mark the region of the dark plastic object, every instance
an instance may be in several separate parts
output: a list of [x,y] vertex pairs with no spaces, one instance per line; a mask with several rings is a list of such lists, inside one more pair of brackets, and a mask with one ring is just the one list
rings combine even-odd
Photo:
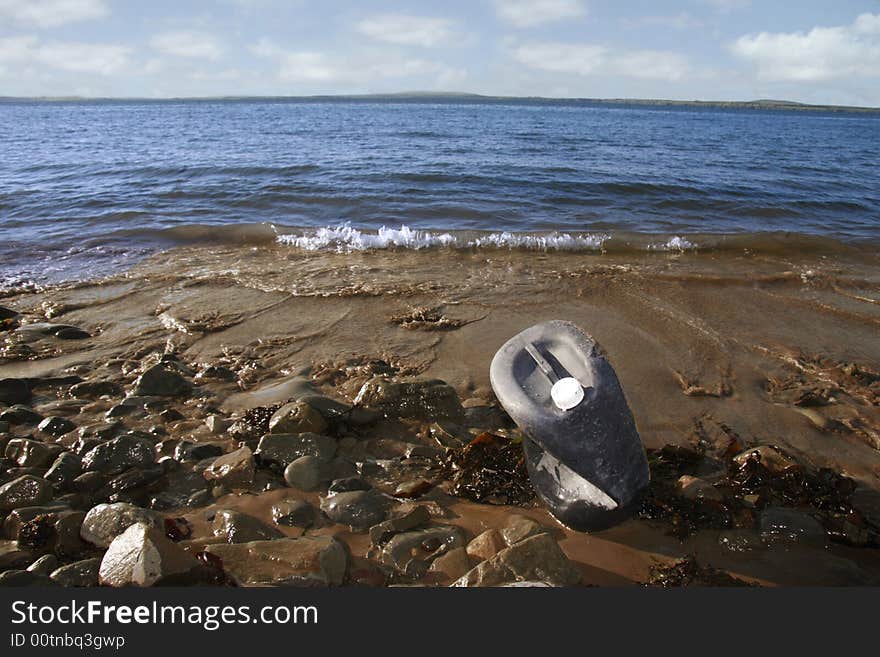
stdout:
[[[529,474],[538,496],[560,522],[577,531],[597,530],[615,524],[632,513],[650,479],[646,455],[625,397],[615,373],[593,338],[570,322],[555,320],[532,326],[510,339],[494,356],[490,370],[490,381],[500,403],[525,434],[524,451]],[[552,384],[569,377],[576,379],[583,388],[583,400],[568,411],[559,408],[551,396]]]

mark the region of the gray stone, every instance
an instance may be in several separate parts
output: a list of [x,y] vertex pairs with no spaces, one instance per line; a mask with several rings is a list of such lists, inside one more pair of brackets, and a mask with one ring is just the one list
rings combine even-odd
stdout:
[[371,542],[374,547],[379,547],[386,543],[395,534],[412,530],[428,523],[431,518],[429,510],[426,506],[419,505],[412,507],[405,507],[398,509],[394,516],[371,527],[369,531]]
[[328,493],[347,492],[361,490],[368,490],[372,488],[370,484],[359,477],[354,476],[345,477],[343,478],[335,479],[329,484]]
[[92,398],[104,396],[119,397],[123,392],[122,386],[115,382],[107,380],[94,380],[90,381],[86,381],[73,385],[69,390],[69,394],[74,397],[79,397]]
[[388,500],[376,491],[353,491],[334,494],[321,499],[321,510],[334,522],[350,526],[357,529],[365,529],[381,522],[385,519],[388,505]]
[[68,327],[66,326],[59,329],[55,334],[56,338],[67,340],[74,340],[87,339],[93,336],[86,331],[77,327]]
[[158,364],[146,370],[135,382],[134,394],[141,396],[153,396],[176,397],[188,395],[191,390],[191,386],[181,374],[174,369],[163,364]]
[[11,319],[15,318],[19,316],[18,312],[6,307],[0,305],[0,320],[4,320]]
[[205,423],[208,429],[211,433],[216,435],[225,433],[228,430],[232,423],[229,419],[216,415],[209,415],[206,419]]
[[253,541],[261,541],[278,539],[284,536],[280,531],[256,518],[247,514],[232,510],[220,510],[216,514],[212,524],[212,531],[214,536],[221,537],[228,543],[245,543]]
[[26,406],[20,404],[16,404],[0,413],[0,420],[8,423],[11,425],[36,425],[44,418],[41,414]]
[[67,451],[61,453],[55,460],[45,475],[45,479],[58,487],[63,487],[73,482],[74,479],[80,475],[82,468],[82,458],[73,452]]
[[528,517],[520,514],[511,514],[508,518],[506,526],[501,530],[501,534],[508,546],[511,546],[525,539],[548,531],[548,528]]
[[53,452],[48,445],[39,441],[21,438],[10,440],[6,447],[5,452],[6,458],[11,460],[21,467],[46,467],[51,461]]
[[8,378],[0,379],[0,402],[10,405],[18,404],[29,401],[31,397],[31,391],[29,386],[26,381],[20,379]]
[[33,554],[30,550],[18,545],[17,541],[11,540],[2,540],[0,543],[0,570],[4,570],[25,567],[33,561]]
[[47,503],[52,497],[52,487],[45,479],[31,475],[23,475],[9,482],[0,487],[0,511],[6,511],[27,506],[37,506]]
[[283,406],[272,415],[269,422],[269,432],[275,434],[288,434],[307,433],[322,434],[327,428],[327,422],[321,414],[306,402],[298,401]]
[[174,448],[173,459],[180,461],[200,460],[222,456],[224,453],[224,448],[222,444],[214,442],[204,443],[193,443],[189,441],[182,441]]
[[302,433],[300,434],[268,434],[262,437],[255,452],[263,463],[276,465],[284,469],[297,458],[307,455],[313,455],[327,461],[331,460],[335,454],[336,448],[336,440],[330,437],[312,433]]
[[42,556],[32,563],[27,569],[27,571],[48,576],[58,567],[58,558],[53,554],[47,554]]
[[335,538],[324,536],[306,536],[298,538],[285,538],[269,541],[257,541],[232,545],[224,544],[206,546],[205,551],[222,559],[224,572],[239,585],[322,585],[339,586],[344,581],[348,563],[348,553],[344,546]]
[[457,580],[468,572],[471,568],[471,564],[466,549],[462,547],[458,547],[450,550],[433,560],[429,568],[429,572],[439,574],[450,580]]
[[153,444],[145,439],[124,435],[96,446],[86,453],[83,459],[83,470],[97,470],[108,475],[117,475],[131,467],[146,467],[154,464],[154,449]]
[[145,524],[160,530],[164,529],[164,519],[162,515],[154,511],[142,508],[128,503],[119,502],[111,504],[100,504],[90,509],[86,515],[80,530],[80,535],[82,539],[98,547],[108,547],[114,539],[134,524]]
[[355,400],[355,405],[376,409],[388,416],[426,420],[448,419],[454,421],[461,421],[464,417],[464,410],[457,394],[451,386],[440,380],[422,380],[399,382],[384,376],[377,376],[364,383]]
[[161,531],[149,525],[140,523],[132,525],[112,541],[103,557],[99,569],[99,580],[101,584],[117,587],[128,586],[150,586],[158,584],[184,584],[198,581],[203,570],[199,562],[182,548],[165,537]]
[[92,493],[102,488],[106,484],[107,479],[104,475],[96,471],[88,471],[74,478],[71,484],[72,490],[82,493]]
[[450,525],[446,526],[440,525],[421,530],[398,533],[391,537],[383,547],[380,554],[380,561],[408,577],[417,578],[423,576],[436,558],[455,548],[464,547],[465,539],[463,531],[458,527]]
[[469,542],[466,549],[468,556],[472,558],[476,561],[484,561],[492,557],[507,547],[505,540],[497,529],[489,529],[480,534]]
[[86,587],[97,586],[99,582],[99,571],[101,562],[101,558],[92,558],[75,562],[59,567],[50,574],[50,578],[60,586],[71,587]]
[[303,500],[293,499],[287,499],[276,503],[272,507],[271,511],[274,522],[280,525],[307,528],[313,525],[316,520],[316,511],[313,506]]
[[816,519],[804,512],[794,509],[782,507],[767,507],[762,511],[759,521],[761,539],[767,544],[782,543],[796,543],[824,548],[827,542],[827,536],[823,527]]
[[55,584],[44,573],[36,573],[25,570],[9,570],[0,574],[0,587],[28,587],[52,585]]
[[205,479],[231,488],[248,485],[253,481],[255,473],[255,461],[252,452],[249,447],[245,446],[237,450],[217,458],[203,473]]
[[503,550],[488,560],[482,562],[454,583],[453,586],[470,587],[496,586],[517,581],[539,581],[556,586],[571,586],[579,583],[581,578],[580,571],[568,558],[549,534],[539,534],[521,541]]
[[305,491],[313,491],[319,488],[330,479],[328,464],[317,456],[305,455],[296,459],[285,468],[284,475],[285,482],[290,486]]
[[46,434],[57,438],[73,431],[77,428],[75,424],[66,418],[58,416],[51,416],[43,419],[38,426],[39,430]]

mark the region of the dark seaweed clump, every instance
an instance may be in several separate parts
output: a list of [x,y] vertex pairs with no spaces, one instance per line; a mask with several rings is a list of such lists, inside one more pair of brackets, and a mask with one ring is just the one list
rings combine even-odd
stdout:
[[521,443],[510,439],[486,432],[480,435],[469,444],[461,448],[451,449],[444,463],[446,474],[453,483],[451,494],[481,503],[526,506],[533,502],[535,495],[526,468]]
[[[763,463],[758,452],[734,460],[730,450],[717,459],[708,456],[702,449],[668,445],[658,450],[647,450],[652,481],[641,505],[640,517],[669,524],[669,533],[682,540],[700,529],[755,528],[761,510],[768,506],[797,508],[815,517],[824,527],[830,540],[856,547],[875,547],[880,545],[878,528],[871,526],[853,506],[851,498],[857,487],[854,481],[827,468],[811,469],[785,455],[793,464],[783,469]],[[677,481],[683,475],[698,476],[709,482],[719,494],[717,499],[689,499],[683,496]],[[784,455],[777,447],[773,450]]]
[[748,587],[753,585],[734,577],[722,570],[709,566],[700,565],[692,555],[670,565],[651,567],[649,578],[644,586],[651,586],[668,588],[675,587],[698,586]]
[[246,411],[245,415],[232,426],[231,431],[235,438],[241,441],[256,441],[269,432],[269,422],[274,413],[281,407],[281,403],[275,405],[252,408]]

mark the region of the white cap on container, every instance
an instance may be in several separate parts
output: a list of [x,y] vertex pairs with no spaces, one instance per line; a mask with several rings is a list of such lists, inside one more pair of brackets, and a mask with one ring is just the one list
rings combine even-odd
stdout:
[[584,392],[583,388],[578,380],[572,377],[565,377],[555,382],[551,389],[551,397],[555,405],[562,410],[569,410],[579,405],[584,397]]

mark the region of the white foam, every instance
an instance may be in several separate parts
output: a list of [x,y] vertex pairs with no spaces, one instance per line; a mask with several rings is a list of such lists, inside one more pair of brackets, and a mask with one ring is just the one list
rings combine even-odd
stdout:
[[671,251],[683,251],[697,248],[697,244],[679,236],[674,236],[665,242],[666,243],[653,244],[648,247],[650,250]]
[[376,233],[362,231],[346,223],[335,227],[324,227],[299,234],[282,234],[277,237],[278,242],[310,251],[330,249],[339,252],[344,252],[391,248],[396,247],[414,249],[435,247],[474,248],[494,247],[499,248],[521,248],[539,250],[600,250],[609,236],[605,234],[572,235],[567,233],[535,234],[504,232],[494,233],[469,239],[451,234],[413,229],[403,224],[399,229],[382,226]]

